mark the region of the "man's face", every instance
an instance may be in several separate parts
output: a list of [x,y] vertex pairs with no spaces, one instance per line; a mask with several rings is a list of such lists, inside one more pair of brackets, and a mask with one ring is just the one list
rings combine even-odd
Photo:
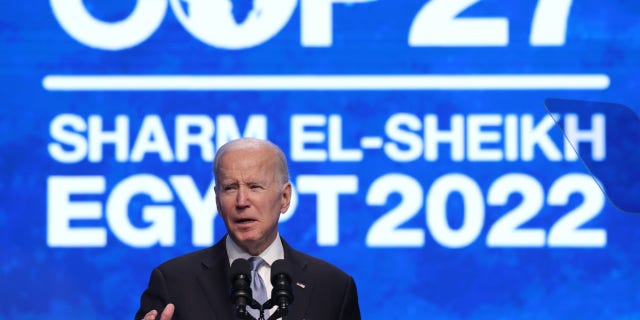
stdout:
[[217,184],[215,188],[216,194],[217,208],[224,221],[229,233],[237,244],[252,255],[257,255],[266,249],[276,237],[279,215],[287,210],[290,202],[291,194],[291,183],[282,183],[278,168],[276,157],[272,149],[265,147],[246,149],[233,149],[225,152],[219,162]]

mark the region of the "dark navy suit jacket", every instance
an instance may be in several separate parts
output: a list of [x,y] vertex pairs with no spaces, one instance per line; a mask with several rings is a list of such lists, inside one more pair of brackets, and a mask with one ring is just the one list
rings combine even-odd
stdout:
[[[154,309],[161,312],[168,303],[176,305],[173,320],[196,320],[200,319],[217,320],[235,319],[233,312],[233,304],[230,294],[230,268],[224,238],[211,247],[181,256],[168,261],[159,266],[152,271],[148,287],[141,296],[141,304],[134,320],[142,319],[147,312]],[[355,282],[353,278],[331,264],[293,249],[283,240],[284,255],[290,267],[294,300],[289,309],[289,314],[283,319],[290,320],[361,320]]]

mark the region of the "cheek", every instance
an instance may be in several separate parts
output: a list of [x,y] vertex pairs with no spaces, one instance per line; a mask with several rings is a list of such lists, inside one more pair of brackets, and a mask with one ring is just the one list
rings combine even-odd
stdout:
[[216,204],[217,212],[218,210],[218,215],[225,220],[226,220],[229,212],[231,212],[232,207],[230,207],[228,202],[221,201]]
[[216,198],[216,206],[223,209],[230,208],[232,205],[233,207],[233,198],[226,196],[228,197],[220,197]]
[[225,225],[227,225],[228,219],[227,215],[224,214],[220,212],[218,213],[220,217],[225,223]]

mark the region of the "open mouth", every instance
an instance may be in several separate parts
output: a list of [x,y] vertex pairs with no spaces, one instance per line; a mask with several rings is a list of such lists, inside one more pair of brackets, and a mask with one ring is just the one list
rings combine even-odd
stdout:
[[247,218],[245,219],[238,219],[234,222],[237,224],[248,224],[256,221],[258,220]]

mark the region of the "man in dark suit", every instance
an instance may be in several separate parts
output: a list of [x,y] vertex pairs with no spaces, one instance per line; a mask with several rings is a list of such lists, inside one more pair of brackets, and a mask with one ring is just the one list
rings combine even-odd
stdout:
[[[164,263],[152,271],[148,287],[142,295],[140,308],[134,319],[152,320],[159,316],[161,320],[178,319],[235,319],[233,302],[231,298],[230,263],[239,258],[259,257],[264,261],[258,269],[270,296],[272,286],[269,281],[270,267],[275,260],[285,259],[290,267],[294,300],[285,319],[298,320],[360,320],[360,313],[355,282],[351,277],[333,265],[293,249],[278,234],[278,219],[289,207],[292,193],[285,156],[277,146],[265,140],[245,138],[229,142],[218,150],[214,162],[216,205],[229,233],[212,247],[181,256]],[[275,312],[276,306],[267,312]]]

